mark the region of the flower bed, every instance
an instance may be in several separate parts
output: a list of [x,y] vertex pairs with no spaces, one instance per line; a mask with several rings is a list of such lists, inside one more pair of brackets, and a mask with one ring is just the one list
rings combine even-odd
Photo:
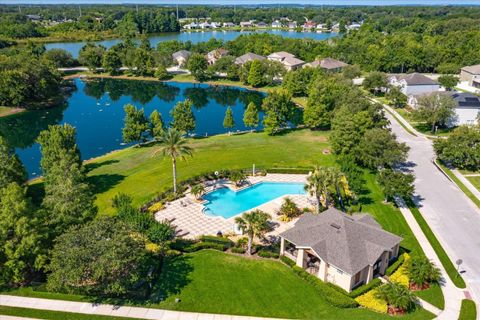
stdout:
[[378,312],[383,313],[387,313],[388,311],[388,307],[387,303],[383,300],[376,297],[376,293],[377,293],[376,289],[374,289],[354,299],[361,306],[368,309]]

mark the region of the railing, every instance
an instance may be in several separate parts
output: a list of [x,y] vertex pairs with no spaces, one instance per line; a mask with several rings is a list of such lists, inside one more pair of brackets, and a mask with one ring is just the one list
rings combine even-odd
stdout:
[[285,249],[284,254],[287,258],[293,259],[291,260],[296,261],[297,257],[296,256],[296,251],[292,252],[286,250]]

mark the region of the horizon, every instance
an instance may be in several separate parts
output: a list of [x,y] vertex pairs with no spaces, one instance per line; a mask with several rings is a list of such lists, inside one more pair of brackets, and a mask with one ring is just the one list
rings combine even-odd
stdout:
[[319,6],[325,5],[328,6],[465,6],[480,5],[480,0],[443,0],[439,1],[435,0],[313,0],[309,1],[305,0],[262,0],[260,1],[250,0],[159,0],[152,1],[146,0],[111,0],[109,1],[101,0],[7,0],[1,0],[0,5],[96,5],[100,4],[107,5],[126,5],[133,4],[156,5],[207,5],[230,6],[236,5],[241,6],[249,6],[253,5],[258,6],[278,5]]

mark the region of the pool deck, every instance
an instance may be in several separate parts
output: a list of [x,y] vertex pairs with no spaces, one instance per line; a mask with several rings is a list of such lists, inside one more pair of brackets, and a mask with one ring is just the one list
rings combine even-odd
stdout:
[[[236,216],[228,219],[222,217],[205,215],[203,212],[204,205],[195,199],[191,194],[187,194],[186,196],[167,204],[165,209],[161,210],[155,214],[157,220],[162,221],[166,219],[172,221],[173,225],[177,226],[178,235],[187,238],[195,238],[202,235],[216,235],[219,231],[225,234],[230,234],[235,232],[234,227],[234,220]],[[279,221],[276,212],[280,207],[283,201],[283,197],[279,197],[250,210],[257,209],[267,212],[272,216],[272,221],[277,227],[266,236],[274,236],[290,227],[295,221],[287,223]],[[248,177],[248,181],[252,184],[263,182],[288,182],[305,183],[307,175],[287,174],[269,174],[265,176]],[[309,207],[313,207],[307,195],[285,195],[292,199],[300,208]],[[233,190],[232,186],[224,181],[219,181],[215,186],[219,187],[227,186]],[[208,188],[207,192],[213,190]]]

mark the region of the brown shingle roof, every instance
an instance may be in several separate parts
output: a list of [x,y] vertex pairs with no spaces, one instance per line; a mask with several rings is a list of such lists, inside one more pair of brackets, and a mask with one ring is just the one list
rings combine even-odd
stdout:
[[236,57],[235,63],[238,64],[243,64],[249,61],[258,60],[265,60],[266,58],[262,56],[252,53],[247,53],[237,58]]
[[460,69],[462,70],[472,74],[480,74],[480,64],[478,65],[466,66]]
[[280,236],[295,244],[296,246],[312,248],[319,257],[328,263],[352,275],[369,265],[373,265],[384,251],[389,251],[400,242],[402,238],[393,234],[383,230],[377,222],[370,216],[363,214],[356,214],[349,216],[334,208],[331,208],[318,215],[310,214],[306,214],[299,219],[294,227],[280,234]]
[[398,81],[404,80],[409,86],[416,85],[438,85],[438,82],[422,74],[418,73],[413,73],[409,74],[395,74],[391,76],[395,77]]

